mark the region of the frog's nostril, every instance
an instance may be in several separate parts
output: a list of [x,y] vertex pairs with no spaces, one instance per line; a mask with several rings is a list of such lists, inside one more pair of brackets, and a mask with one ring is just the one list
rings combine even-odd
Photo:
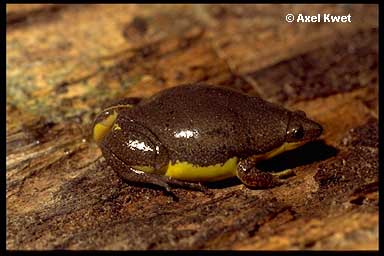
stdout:
[[321,125],[313,121],[311,121],[311,128],[310,130],[312,131],[312,135],[311,137],[315,138],[319,137],[322,133],[323,129]]

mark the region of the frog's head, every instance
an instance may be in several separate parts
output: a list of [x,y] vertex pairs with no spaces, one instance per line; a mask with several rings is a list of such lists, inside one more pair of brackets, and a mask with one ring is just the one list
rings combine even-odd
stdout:
[[293,111],[295,112],[290,112],[290,114],[287,127],[286,134],[285,142],[294,145],[301,145],[305,143],[317,139],[321,134],[323,129],[321,125],[309,119],[303,111]]
[[111,166],[115,166],[115,161],[121,161],[117,166],[125,165],[135,167],[138,169],[144,169],[148,172],[161,169],[168,161],[168,154],[166,149],[149,129],[131,119],[129,113],[132,106],[126,105],[117,105],[105,109],[95,119],[93,127],[93,139],[101,149],[104,156]]
[[301,146],[310,141],[314,140],[320,136],[322,132],[322,127],[317,123],[309,119],[303,111],[286,111],[287,117],[287,124],[285,134],[282,131],[282,139],[283,143],[278,146],[265,154],[260,156],[264,159],[268,159],[273,157],[284,152],[295,149]]

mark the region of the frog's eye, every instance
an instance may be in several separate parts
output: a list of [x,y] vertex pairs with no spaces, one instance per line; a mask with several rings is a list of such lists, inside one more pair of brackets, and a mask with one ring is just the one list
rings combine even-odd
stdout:
[[299,140],[303,138],[304,136],[304,130],[302,126],[297,126],[299,127],[294,127],[290,132],[291,137],[295,140]]

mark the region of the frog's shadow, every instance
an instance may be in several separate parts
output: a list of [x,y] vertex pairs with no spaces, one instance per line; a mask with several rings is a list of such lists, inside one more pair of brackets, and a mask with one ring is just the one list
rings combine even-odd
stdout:
[[[296,167],[309,164],[315,162],[324,160],[334,156],[340,151],[334,147],[328,145],[322,140],[317,140],[308,143],[298,148],[281,154],[268,160],[266,160],[258,164],[257,167],[261,170],[267,172],[277,172],[282,171],[288,169],[292,169]],[[235,177],[222,181],[205,184],[209,188],[223,188],[238,185],[242,183]]]

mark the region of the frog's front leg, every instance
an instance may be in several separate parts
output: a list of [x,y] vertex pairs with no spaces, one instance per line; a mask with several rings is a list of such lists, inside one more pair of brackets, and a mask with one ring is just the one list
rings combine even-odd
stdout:
[[256,165],[258,158],[257,156],[253,156],[239,161],[237,166],[236,173],[237,176],[240,180],[243,183],[247,186],[253,188],[271,188],[283,184],[283,181],[279,178],[283,178],[292,174],[292,171],[288,170],[289,171],[284,171],[280,173],[272,173],[264,172],[257,168]]

